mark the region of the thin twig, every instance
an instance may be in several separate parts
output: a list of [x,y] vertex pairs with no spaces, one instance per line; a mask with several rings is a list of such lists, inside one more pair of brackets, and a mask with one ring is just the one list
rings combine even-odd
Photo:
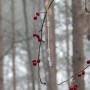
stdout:
[[89,67],[90,65],[87,65],[86,67],[74,75],[73,74],[70,78],[69,76],[69,79],[66,80],[61,82],[62,83],[60,83],[56,85],[60,85],[68,81],[74,77],[75,77],[80,73]]

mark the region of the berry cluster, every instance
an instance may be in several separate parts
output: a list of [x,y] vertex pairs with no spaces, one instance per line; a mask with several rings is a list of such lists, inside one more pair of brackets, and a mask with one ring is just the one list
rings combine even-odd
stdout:
[[34,33],[33,36],[34,38],[35,36],[38,40],[38,42],[41,42],[43,40],[41,39],[39,34]]
[[[38,42],[42,42],[42,39],[41,39],[39,34],[35,33],[34,32],[33,37],[36,37],[38,40]],[[33,64],[33,66],[35,66],[40,63],[40,59],[36,60],[35,58],[32,62]],[[37,13],[37,15],[38,15],[38,14]]]
[[38,12],[36,12],[36,15],[32,18],[35,20],[37,20],[38,16],[40,16],[40,13]]
[[71,85],[69,86],[69,90],[77,90],[78,86],[78,84],[74,84],[73,86]]
[[[80,76],[85,75],[85,71],[84,70],[76,74],[78,77],[82,77]],[[87,60],[87,64],[90,64],[90,60]]]
[[32,62],[33,64],[33,66],[35,66],[40,63],[40,59],[36,60],[35,58]]
[[[40,43],[44,42],[42,39],[42,33],[44,24],[47,14],[46,13],[48,12],[45,12],[45,13],[44,18],[41,24],[41,27],[39,32],[42,32],[39,34],[35,33],[34,32],[33,37],[36,37],[38,39],[39,45],[38,60],[34,59],[32,62],[33,66],[36,66],[38,63],[38,73],[39,79],[42,85],[43,83],[45,86],[46,82],[44,82],[41,80],[40,71],[40,66],[39,65],[40,61],[39,57],[40,59],[40,49],[42,44]],[[35,20],[37,20],[41,13],[44,13],[44,12],[38,13],[40,12],[36,12],[35,16],[32,18]],[[52,2],[50,5],[51,7]],[[53,0],[53,1],[54,1],[55,0]]]
[[81,71],[80,73],[76,74],[79,78],[80,77],[85,74],[85,71]]
[[[78,86],[77,84],[72,85],[74,86],[70,85],[69,87],[69,90],[77,90]],[[85,75],[85,71],[84,71],[86,68],[75,75],[78,77],[82,77],[80,76]],[[87,64],[90,64],[90,60],[87,60]]]

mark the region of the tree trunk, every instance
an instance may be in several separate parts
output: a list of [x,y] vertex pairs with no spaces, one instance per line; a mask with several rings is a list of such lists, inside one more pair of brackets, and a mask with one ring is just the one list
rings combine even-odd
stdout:
[[32,63],[31,59],[32,61],[31,57],[30,46],[28,39],[29,35],[28,22],[27,14],[26,9],[26,2],[27,1],[23,0],[23,12],[25,20],[25,28],[26,32],[25,30],[26,38],[26,42],[27,48],[28,60],[30,65],[30,69],[29,73],[31,70],[31,76],[32,80],[31,78],[32,86],[32,90],[35,90],[35,85],[34,76],[34,72],[32,64]]
[[[66,55],[66,61],[67,67],[66,65],[67,74],[67,78],[69,78],[70,74],[69,75],[70,71],[70,61],[69,56],[70,58],[69,51],[70,51],[69,48],[69,31],[68,27],[69,23],[69,18],[68,13],[69,15],[68,11],[69,7],[68,9],[68,2],[69,1],[65,0],[65,15],[66,19],[65,17],[66,21],[66,50],[67,48]],[[69,84],[69,80],[67,83],[68,83],[68,87],[70,83]]]
[[13,44],[12,49],[12,60],[13,68],[12,66],[13,78],[13,90],[16,90],[16,76],[15,63],[15,25],[14,21],[15,23],[14,10],[14,0],[11,1],[12,14],[12,40]]
[[[0,62],[0,90],[4,90],[3,83],[3,59],[1,57]],[[2,18],[1,20],[2,14],[2,4],[1,0],[0,1],[0,35],[2,35]],[[0,38],[0,57],[2,56],[2,52],[3,50],[2,51],[3,45],[2,47],[3,41],[2,43],[2,38]]]
[[87,38],[90,42],[90,14],[87,19],[88,19],[86,22],[88,21],[87,25],[88,23],[88,30],[87,34],[88,32]]
[[[56,72],[56,52],[55,39],[55,26],[54,13],[54,1],[50,8],[52,12],[53,13],[49,15],[50,23],[50,30],[48,31],[50,36],[49,41],[50,55],[51,60],[52,64],[51,68],[49,68],[49,90],[57,90],[57,85]],[[50,3],[52,0],[49,0]]]
[[[84,69],[84,59],[83,44],[83,26],[82,13],[81,15],[82,8],[81,4],[82,0],[72,0],[72,10],[73,24],[73,33],[72,31],[73,37],[73,62],[72,60],[73,66],[73,74],[75,74],[81,70],[82,70],[83,67]],[[79,78],[75,77],[74,79],[77,84],[79,85],[78,90],[85,90],[85,88],[84,77]]]

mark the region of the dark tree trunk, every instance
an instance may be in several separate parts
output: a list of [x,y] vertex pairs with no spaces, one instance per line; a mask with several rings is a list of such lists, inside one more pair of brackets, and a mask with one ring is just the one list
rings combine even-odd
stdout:
[[14,0],[11,1],[11,5],[12,11],[11,10],[12,14],[12,43],[13,41],[12,50],[12,61],[13,65],[12,69],[13,75],[13,90],[16,90],[16,76],[15,63],[15,25],[14,20],[15,22],[14,11]]
[[[0,90],[4,90],[3,83],[3,58],[1,58],[0,61]],[[0,36],[2,36],[2,19],[1,20],[2,12],[2,0],[0,0]],[[2,55],[2,50],[3,52],[2,48],[3,49],[2,43],[3,45],[2,37],[0,39],[0,58]]]
[[[72,0],[72,10],[73,24],[73,33],[72,31],[73,37],[73,74],[75,74],[79,71],[83,69],[81,68],[84,68],[84,59],[83,44],[83,24],[82,13],[81,15],[82,8],[81,4],[82,0]],[[77,84],[78,82],[79,88],[78,86],[78,90],[85,90],[85,88],[84,77],[79,78],[75,77],[74,79]]]

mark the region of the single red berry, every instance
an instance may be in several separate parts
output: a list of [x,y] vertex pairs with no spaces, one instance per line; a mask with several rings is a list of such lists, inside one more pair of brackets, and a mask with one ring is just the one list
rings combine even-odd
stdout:
[[40,38],[38,38],[38,42],[41,42],[43,40]]
[[35,67],[37,65],[37,61],[35,60],[32,61],[32,62]]
[[35,15],[40,16],[40,13],[38,12],[35,13],[37,14]]
[[75,87],[73,87],[73,90],[77,90],[77,88]]
[[40,38],[40,35],[38,34],[35,36],[38,38]]
[[37,63],[40,63],[40,59],[39,60],[38,58]]
[[36,20],[37,20],[37,16],[34,16],[33,19]]
[[87,64],[90,64],[90,60],[87,60]]
[[69,87],[69,90],[73,90],[73,86],[71,84]]
[[86,74],[85,73],[85,71],[82,71],[82,75]]
[[41,38],[40,37],[40,35],[35,33],[34,32],[33,37]]
[[77,76],[80,77],[81,77],[81,73],[78,73]]
[[34,32],[33,37],[36,37],[36,34]]
[[38,64],[35,62],[32,64],[35,66]]
[[79,84],[74,84],[74,88],[75,86],[77,89],[78,85]]
[[36,62],[36,59],[35,59],[31,62]]

